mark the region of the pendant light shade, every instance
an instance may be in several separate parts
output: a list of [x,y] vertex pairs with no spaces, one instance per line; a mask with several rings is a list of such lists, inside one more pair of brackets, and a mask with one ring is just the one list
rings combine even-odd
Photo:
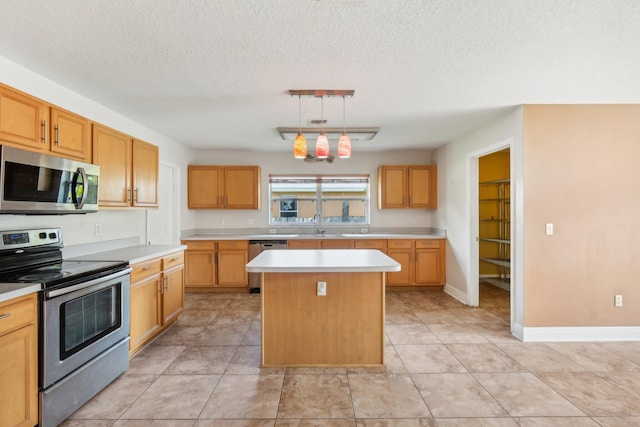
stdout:
[[351,156],[351,144],[350,137],[345,133],[343,133],[339,139],[338,144],[338,154],[339,158],[350,158]]
[[306,158],[307,154],[307,145],[305,137],[299,132],[294,141],[293,152],[295,159],[302,159]]
[[294,158],[299,159],[305,159],[307,155],[307,145],[306,140],[301,131],[301,97],[299,94],[299,130],[298,134],[295,139],[293,149]]
[[318,137],[316,143],[316,157],[321,159],[328,158],[329,156],[329,144],[327,136],[322,132]]
[[346,133],[346,115],[345,100],[345,96],[343,96],[343,132],[338,142],[338,154],[339,158],[351,158],[351,142],[350,138]]

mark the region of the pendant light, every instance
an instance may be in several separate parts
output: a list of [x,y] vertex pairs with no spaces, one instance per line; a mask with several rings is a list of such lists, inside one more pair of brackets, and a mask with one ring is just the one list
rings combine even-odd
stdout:
[[338,158],[351,158],[351,144],[350,137],[346,133],[346,118],[345,97],[343,94],[343,132],[339,139],[338,144]]
[[302,159],[306,158],[307,154],[307,145],[306,140],[301,131],[301,97],[299,94],[299,131],[294,141],[293,150],[294,158],[298,159]]
[[316,141],[316,157],[320,159],[325,159],[329,157],[329,144],[327,136],[324,134],[323,129],[324,120],[323,115],[323,97],[321,94],[321,131]]

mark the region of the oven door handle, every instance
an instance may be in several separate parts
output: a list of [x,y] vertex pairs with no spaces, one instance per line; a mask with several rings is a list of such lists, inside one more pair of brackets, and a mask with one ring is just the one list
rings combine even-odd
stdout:
[[94,286],[98,289],[101,287],[95,285],[100,285],[110,280],[129,274],[132,270],[131,267],[112,274],[74,285],[48,291],[45,291],[45,295],[46,299],[52,298],[67,294]]

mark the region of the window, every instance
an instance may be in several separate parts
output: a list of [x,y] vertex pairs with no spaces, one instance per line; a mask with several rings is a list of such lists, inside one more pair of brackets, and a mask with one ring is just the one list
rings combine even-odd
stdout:
[[324,225],[369,225],[369,176],[345,176],[331,175],[325,176],[273,175],[269,177],[270,211],[270,225],[314,225],[314,215],[319,214]]

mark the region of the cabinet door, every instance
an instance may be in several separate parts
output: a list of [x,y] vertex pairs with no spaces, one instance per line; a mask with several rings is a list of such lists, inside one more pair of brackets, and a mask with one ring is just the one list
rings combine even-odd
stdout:
[[248,286],[248,274],[245,270],[245,266],[248,261],[248,252],[244,250],[218,250],[218,265],[217,286],[222,287],[244,287]]
[[408,206],[415,208],[437,208],[437,183],[436,179],[437,171],[436,166],[421,165],[419,166],[409,166],[408,173],[409,192],[408,201]]
[[407,170],[405,166],[381,166],[378,171],[378,179],[379,183],[378,188],[378,202],[379,208],[401,208],[406,207],[407,203],[406,190],[407,192]]
[[163,320],[163,325],[175,320],[183,311],[184,305],[184,265],[179,265],[163,272],[162,312]]
[[5,141],[22,148],[27,148],[31,150],[44,151],[49,151],[48,129],[48,121],[49,110],[47,105],[38,99],[28,96],[0,85],[0,140]]
[[131,179],[133,192],[132,202],[132,206],[147,207],[157,207],[158,203],[157,188],[159,168],[159,151],[157,146],[138,140],[134,139],[132,143],[132,175]]
[[131,138],[127,135],[101,125],[93,124],[93,163],[100,165],[99,200],[99,206],[125,207],[130,205],[132,196],[129,181],[131,174]]
[[215,280],[215,265],[214,260],[215,254],[213,250],[209,251],[195,251],[187,250],[185,253],[185,262],[186,268],[185,275],[186,287],[210,287],[214,286]]
[[417,284],[426,284],[441,285],[445,284],[445,245],[443,240],[428,240],[426,241],[416,241],[416,262],[415,269],[416,275],[415,280]]
[[229,166],[224,168],[224,207],[227,209],[260,209],[260,169],[256,166]]
[[38,421],[38,399],[37,337],[36,325],[30,325],[0,337],[0,426],[35,426]]
[[130,337],[130,351],[134,350],[143,344],[154,335],[161,325],[160,308],[160,274],[155,274],[130,285],[131,287],[131,296],[130,300],[131,304]]
[[190,165],[188,168],[188,208],[193,209],[213,209],[222,207],[222,193],[221,189],[222,181],[222,168],[215,166],[204,166]]
[[51,141],[50,148],[51,152],[58,154],[64,157],[76,158],[90,163],[92,159],[91,152],[91,123],[87,118],[53,107],[51,109]]
[[413,249],[388,249],[387,254],[396,261],[401,264],[401,271],[397,272],[387,272],[387,285],[411,285],[414,281],[414,274]]

